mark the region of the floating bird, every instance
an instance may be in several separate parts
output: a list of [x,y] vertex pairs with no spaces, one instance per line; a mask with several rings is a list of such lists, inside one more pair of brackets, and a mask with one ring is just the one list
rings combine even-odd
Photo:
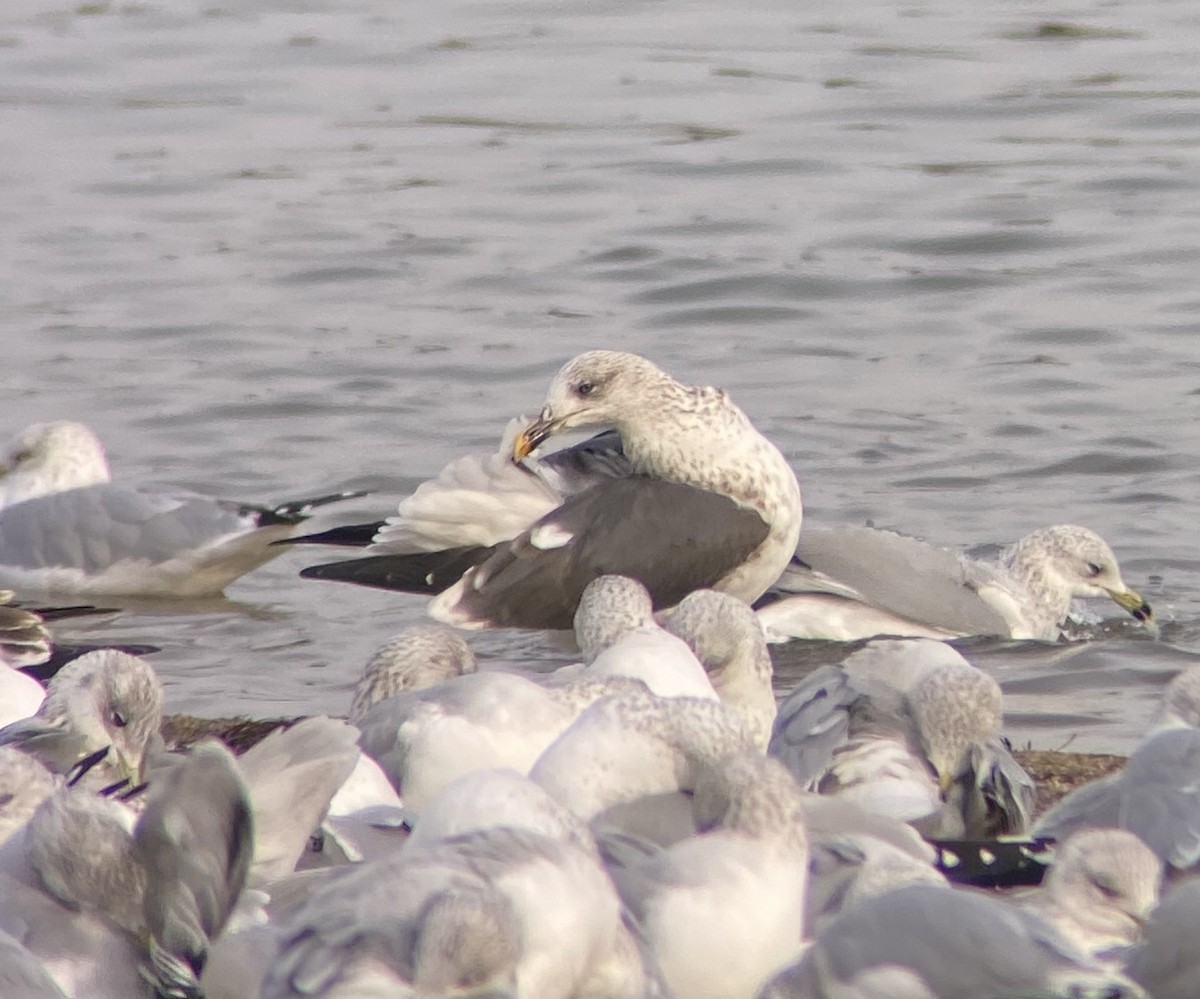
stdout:
[[1003,551],[996,562],[987,562],[888,531],[856,526],[805,529],[792,563],[758,605],[758,614],[772,642],[793,638],[846,641],[882,636],[942,639],[978,635],[1056,642],[1075,597],[1109,597],[1157,635],[1150,605],[1123,581],[1116,558],[1108,544],[1090,529],[1072,525],[1059,525],[1036,530]]
[[113,595],[196,596],[220,593],[230,582],[281,553],[270,544],[288,535],[318,506],[363,494],[342,492],[270,507],[175,493],[140,491],[112,483],[104,448],[90,427],[73,421],[30,425],[0,452],[0,583],[21,590]]
[[[787,462],[721,389],[683,385],[637,354],[592,350],[569,361],[553,380],[538,418],[505,440],[498,456],[460,461],[400,505],[400,515],[377,529],[367,524],[351,540],[372,539],[364,558],[309,567],[301,575],[432,594],[431,617],[459,627],[569,628],[584,587],[599,574],[631,576],[649,589],[655,609],[673,606],[694,589],[711,587],[750,602],[779,577],[795,550],[802,514],[799,486]],[[620,448],[610,435],[575,450],[560,463],[544,458],[524,470],[514,467],[547,439],[569,430],[602,426],[615,427]],[[338,540],[336,532],[312,540]]]

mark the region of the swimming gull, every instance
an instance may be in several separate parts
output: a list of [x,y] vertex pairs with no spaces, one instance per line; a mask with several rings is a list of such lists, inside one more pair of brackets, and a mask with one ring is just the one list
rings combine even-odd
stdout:
[[148,747],[161,726],[164,695],[162,685],[150,665],[140,658],[115,650],[99,650],[82,656],[65,666],[49,683],[46,698],[33,716],[11,723],[0,730],[0,745],[12,745],[35,756],[57,773],[66,774],[80,759],[102,748],[111,747],[106,759],[87,773],[85,780],[90,786],[103,786],[117,779],[139,781]]
[[932,884],[909,884],[849,906],[818,933],[812,945],[796,963],[776,977],[760,994],[765,999],[1004,999],[1016,996],[1104,996],[1110,999],[1132,999],[1142,993],[1130,981],[1096,963],[1076,949],[1041,918],[995,897]]
[[1002,720],[1000,688],[991,677],[970,665],[957,651],[941,642],[925,639],[874,640],[839,664],[812,672],[781,704],[770,747],[806,789],[842,795],[871,810],[920,824],[927,834],[948,837],[985,838],[999,834],[1023,832],[1032,812],[1036,788],[999,739]]
[[1157,634],[1150,606],[1122,580],[1116,558],[1108,544],[1091,530],[1070,524],[1037,529],[1003,551],[995,562],[985,562],[888,531],[861,526],[807,528],[799,543],[794,561],[759,605],[759,616],[773,642],[792,638],[848,641],[881,635],[943,639],[973,635],[991,635],[1017,639],[1057,641],[1074,597],[1109,597]]
[[1015,896],[1016,902],[1040,914],[1080,950],[1098,959],[1138,942],[1152,910],[1158,903],[1163,871],[1162,861],[1135,835],[1120,829],[1083,829],[1071,835],[1057,847],[1048,874],[1039,888],[1023,896]]
[[553,379],[539,417],[505,443],[510,449],[497,460],[524,460],[546,439],[572,429],[608,425],[618,432],[623,460],[585,473],[582,489],[576,478],[557,488],[536,472],[527,474],[542,503],[528,503],[529,488],[515,490],[522,503],[497,502],[507,512],[519,507],[516,531],[493,531],[494,504],[480,509],[487,526],[459,531],[457,538],[479,536],[431,555],[425,536],[403,515],[377,532],[365,558],[310,567],[301,575],[437,594],[429,608],[434,618],[459,627],[569,628],[582,591],[595,576],[607,573],[630,576],[648,586],[656,609],[674,605],[693,589],[711,587],[752,602],[780,575],[794,551],[801,523],[801,500],[795,475],[780,454],[721,389],[683,385],[640,356],[612,351],[589,351],[568,362]]
[[91,429],[81,423],[59,422],[28,426],[0,454],[0,581],[17,589],[115,595],[190,596],[217,594],[235,579],[281,553],[270,544],[292,533],[314,507],[360,494],[340,493],[268,507],[166,492],[139,491],[111,483],[105,449]]

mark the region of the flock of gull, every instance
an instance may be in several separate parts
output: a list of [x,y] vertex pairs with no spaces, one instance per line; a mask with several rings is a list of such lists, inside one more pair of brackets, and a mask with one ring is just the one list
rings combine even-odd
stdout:
[[[0,999],[478,996],[770,997],[774,999],[992,999],[1036,997],[1200,997],[1200,881],[1188,878],[1200,863],[1200,671],[1182,671],[1166,689],[1154,724],[1121,772],[1083,786],[1040,815],[1037,789],[1004,740],[1001,687],[946,641],[971,634],[1057,642],[1077,597],[1109,597],[1154,633],[1152,609],[1123,580],[1110,546],[1088,529],[1065,524],[1036,530],[986,562],[868,526],[804,527],[798,481],[783,457],[721,389],[685,386],[638,355],[591,350],[562,367],[534,421],[513,420],[495,453],[460,457],[402,501],[391,518],[295,537],[311,509],[350,494],[267,507],[143,492],[111,483],[103,448],[85,425],[61,422],[28,427],[0,458],[0,708]],[[163,741],[164,690],[148,660],[125,649],[55,650],[53,617],[86,608],[27,607],[13,600],[210,594],[284,550],[280,542],[362,548],[301,575],[429,595],[430,622],[400,632],[371,658],[345,704],[274,731],[238,756],[213,737],[180,748]],[[463,633],[490,626],[572,632],[580,662],[544,674],[511,662],[478,662]],[[817,669],[777,702],[768,643],[797,639],[861,642],[841,663]],[[578,429],[598,433],[544,454],[547,439]],[[995,888],[1043,869],[1041,884]]]

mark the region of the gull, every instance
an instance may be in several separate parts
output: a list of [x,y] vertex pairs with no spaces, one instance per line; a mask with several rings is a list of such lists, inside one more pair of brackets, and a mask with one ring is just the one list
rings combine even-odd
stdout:
[[[720,388],[686,386],[638,355],[602,350],[583,353],[567,363],[553,379],[538,418],[502,443],[502,452],[488,461],[473,461],[484,488],[461,489],[454,474],[426,493],[458,499],[483,492],[477,524],[457,514],[452,534],[458,544],[438,544],[439,524],[429,531],[405,510],[372,535],[364,558],[309,567],[301,575],[436,594],[428,610],[433,618],[461,628],[506,627],[568,629],[585,586],[599,574],[629,575],[648,587],[655,609],[673,606],[694,589],[712,587],[749,602],[761,595],[789,564],[799,533],[803,508],[795,475],[781,455]],[[506,503],[504,488],[521,475],[508,469],[550,438],[575,428],[614,427],[619,437],[621,462],[590,462],[585,473],[556,478],[555,471],[525,470],[526,483],[510,490],[521,502]],[[497,529],[497,506],[510,515],[505,529]],[[541,505],[527,502],[531,493],[541,494]],[[494,490],[487,477],[496,468]]]
[[1158,903],[1164,864],[1136,835],[1119,829],[1083,829],[1071,835],[1057,847],[1048,874],[1039,889],[1017,899],[1018,903],[1042,916],[1076,947],[1095,958],[1102,958],[1109,952],[1129,947],[1139,942],[1150,914]]
[[759,994],[764,999],[1001,999],[1017,996],[1104,996],[1108,999],[1131,999],[1144,995],[1131,981],[1097,963],[1073,947],[1040,917],[996,898],[942,885],[917,883],[901,886],[850,906],[818,932],[801,959],[780,974]]
[[0,582],[16,589],[112,595],[193,596],[219,594],[230,582],[281,553],[270,543],[290,535],[314,507],[363,494],[339,493],[270,507],[216,500],[201,496],[136,490],[111,482],[105,450],[93,431],[82,423],[62,421],[29,426],[0,451]]
[[759,616],[772,641],[779,642],[793,638],[849,641],[882,635],[942,639],[980,635],[1053,642],[1059,639],[1074,597],[1108,597],[1157,634],[1149,604],[1123,581],[1115,555],[1107,543],[1090,529],[1073,525],[1058,525],[1035,530],[1004,550],[995,562],[982,561],[895,533],[862,526],[808,528],[801,537],[794,560],[759,605]]
[[146,754],[161,725],[164,696],[162,685],[151,666],[140,658],[115,650],[98,650],[73,660],[50,680],[46,698],[34,715],[0,728],[0,745],[12,745],[35,756],[55,772],[66,775],[83,757],[110,746],[108,757],[87,773],[85,780],[89,785],[102,786],[120,778],[136,783],[141,777]]
[[945,837],[987,838],[998,834],[1023,832],[1031,814],[1037,789],[999,739],[1002,722],[1001,693],[998,684],[946,644],[928,639],[874,640],[839,665],[822,668],[805,679],[781,705],[769,751],[784,761],[803,788],[846,798],[866,808],[907,821],[920,821],[923,831]]

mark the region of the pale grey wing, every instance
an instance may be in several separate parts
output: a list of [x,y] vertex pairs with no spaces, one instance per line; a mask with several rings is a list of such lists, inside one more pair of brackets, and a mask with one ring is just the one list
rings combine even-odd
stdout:
[[1167,730],[1153,735],[1141,744],[1130,757],[1122,776],[1117,826],[1136,834],[1163,860],[1178,870],[1188,870],[1200,862],[1200,729],[1185,728]]
[[356,723],[360,733],[358,744],[361,750],[378,763],[397,792],[403,794],[402,777],[405,770],[406,745],[402,739],[401,726],[430,698],[442,695],[450,696],[453,688],[439,685],[431,695],[425,690],[415,690],[398,693],[372,706]]
[[305,719],[286,729],[276,729],[238,759],[238,766],[247,786],[254,817],[254,862],[251,879],[257,884],[291,874],[308,843],[324,817],[331,799],[353,770],[359,758],[359,729],[343,721],[321,716]]
[[1127,973],[1156,999],[1194,999],[1200,992],[1200,951],[1196,946],[1197,929],[1200,925],[1200,880],[1193,879],[1179,884],[1172,889],[1155,909],[1146,928],[1143,942],[1132,950],[1127,959]]
[[238,507],[204,498],[144,493],[111,484],[102,484],[31,499],[0,511],[0,564],[34,568],[65,566],[95,573],[128,558],[158,562],[254,526],[254,518],[243,515]]
[[1035,781],[1013,757],[1009,749],[1001,739],[991,739],[982,745],[976,744],[969,748],[969,765],[964,775],[960,777],[951,793],[951,798],[962,813],[965,829],[963,839],[992,839],[1000,836],[1024,834],[1030,825],[1037,802],[1037,787]]
[[152,786],[146,808],[134,830],[134,853],[147,874],[143,909],[150,938],[150,964],[159,995],[199,995],[199,978],[205,966],[209,945],[224,927],[246,881],[254,849],[251,811],[247,791],[230,752],[214,740],[194,746],[187,759],[170,769],[168,777]]
[[0,746],[11,746],[34,757],[49,769],[58,774],[67,774],[79,761],[90,753],[101,748],[85,735],[67,725],[64,718],[51,723],[35,715],[28,718],[17,720],[0,729]]
[[[762,993],[773,999],[825,999],[846,994],[845,985],[866,980],[875,972],[874,989],[850,994],[875,997],[922,995],[913,982],[926,985],[926,995],[950,997],[1046,995],[1056,972],[1071,967],[1070,958],[1048,927],[991,898],[933,885],[916,884],[901,887],[849,907],[818,933],[814,945],[795,966],[780,974]],[[908,969],[909,975],[900,974],[896,969]]]
[[65,999],[65,994],[52,979],[41,962],[14,938],[0,929],[0,997],[15,999]]
[[963,634],[1008,635],[1008,624],[974,591],[968,568],[957,554],[905,536],[868,527],[850,526],[812,528],[805,526],[795,554],[800,564],[789,568],[776,586],[780,594],[811,592],[830,593],[857,600],[914,622]]
[[813,790],[832,764],[835,751],[850,738],[850,710],[860,695],[843,669],[831,664],[813,672],[780,704],[769,743],[768,754],[781,760],[803,788]]
[[1042,816],[1035,825],[1031,835],[1038,837],[1050,837],[1061,841],[1077,830],[1085,828],[1117,828],[1119,822],[1121,791],[1121,773],[1116,773],[1095,780],[1071,792]]

